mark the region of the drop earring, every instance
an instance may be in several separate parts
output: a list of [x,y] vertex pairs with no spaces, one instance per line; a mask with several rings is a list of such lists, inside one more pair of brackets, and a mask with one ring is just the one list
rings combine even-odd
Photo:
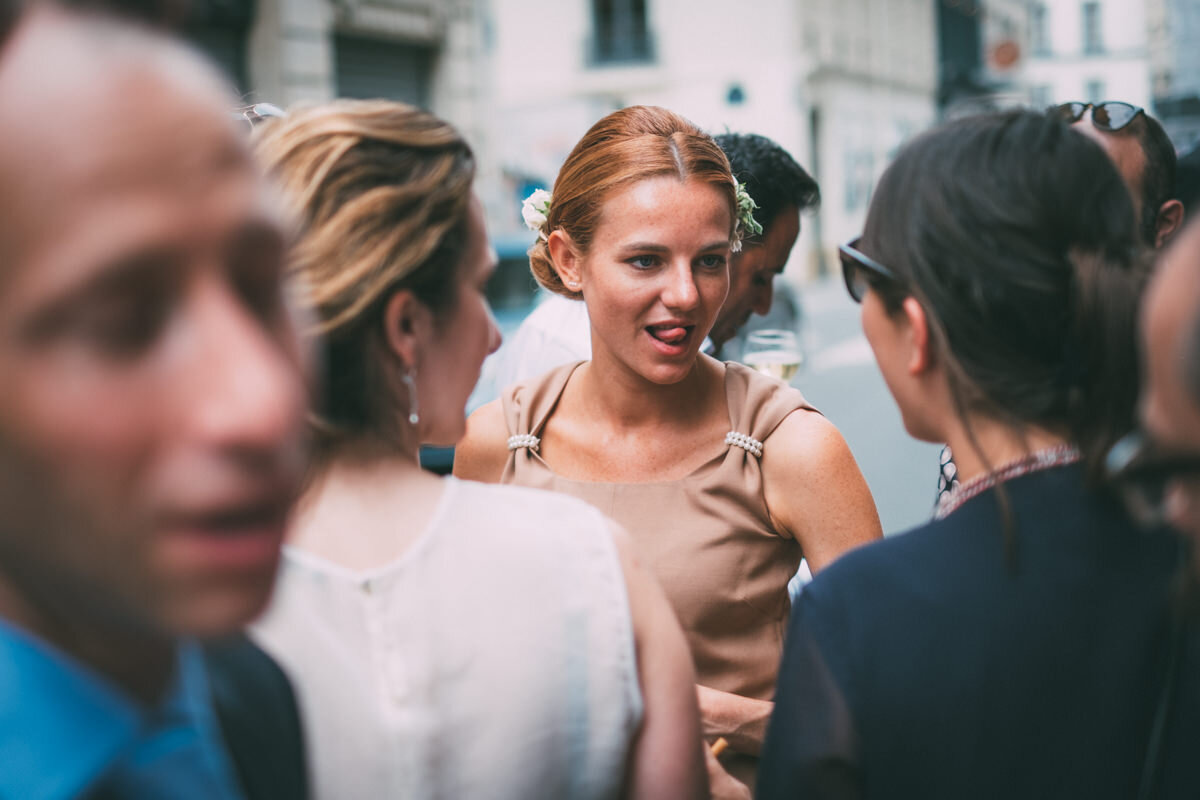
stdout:
[[417,389],[414,376],[411,372],[405,372],[402,376],[402,380],[407,388],[409,401],[408,405],[409,411],[407,419],[410,425],[415,426],[420,422],[418,411],[418,400]]

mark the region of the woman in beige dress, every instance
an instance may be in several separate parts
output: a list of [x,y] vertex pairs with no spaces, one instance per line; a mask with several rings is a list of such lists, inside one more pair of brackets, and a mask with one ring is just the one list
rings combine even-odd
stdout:
[[325,355],[326,378],[314,410],[315,464],[294,521],[273,604],[253,633],[293,677],[305,726],[317,798],[696,798],[705,794],[699,723],[686,642],[660,589],[611,522],[579,500],[546,492],[439,478],[422,470],[416,460],[420,443],[452,445],[465,431],[464,407],[485,356],[500,343],[483,291],[495,264],[472,185],[474,157],[456,131],[432,115],[398,103],[343,101],[270,122],[258,131],[257,150],[282,187],[301,225],[292,268],[296,289]]
[[726,158],[712,138],[665,108],[631,107],[606,116],[575,147],[560,172],[543,219],[533,218],[540,237],[530,252],[532,271],[543,287],[586,303],[591,321],[592,361],[562,367],[527,384],[511,388],[472,415],[456,456],[456,476],[552,489],[583,498],[627,527],[666,591],[687,635],[699,677],[699,695],[705,734],[727,739],[731,753],[724,761],[731,773],[750,781],[770,710],[789,606],[787,584],[804,556],[816,573],[844,551],[882,535],[875,506],[855,461],[835,427],[808,405],[798,391],[737,364],[720,362],[698,352],[729,290],[728,256],[754,228]]

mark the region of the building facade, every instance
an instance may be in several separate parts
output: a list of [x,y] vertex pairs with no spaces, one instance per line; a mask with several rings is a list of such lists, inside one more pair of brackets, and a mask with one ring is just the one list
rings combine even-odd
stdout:
[[1150,45],[1154,110],[1178,149],[1182,151],[1190,150],[1200,142],[1200,0],[1147,0],[1148,30]]
[[823,197],[821,212],[807,220],[788,273],[796,279],[835,267],[837,243],[860,231],[873,184],[901,142],[934,121],[935,68],[933,10],[928,0],[697,0],[570,0],[536,4],[528,0],[489,0],[489,27],[492,32],[491,69],[496,150],[513,211],[505,224],[518,230],[520,197],[536,186],[550,186],[570,149],[593,122],[614,109],[637,103],[662,105],[683,114],[707,130],[763,133],[781,144],[820,181]]
[[197,0],[185,32],[229,74],[247,103],[268,102],[287,108],[300,103],[318,103],[339,97],[401,100],[430,110],[457,126],[475,150],[480,171],[476,186],[491,216],[496,213],[498,179],[490,149],[487,94],[486,35],[480,0]]
[[[611,110],[635,103],[659,104],[676,110],[710,131],[756,132],[774,138],[819,180],[824,195],[821,211],[807,220],[788,272],[795,279],[836,268],[836,244],[860,231],[875,180],[904,140],[934,122],[937,75],[935,2],[923,0],[555,0],[203,0],[189,28],[192,37],[227,69],[248,103],[266,101],[285,107],[339,97],[386,97],[424,106],[456,125],[476,148],[480,172],[477,185],[497,247],[518,259],[526,240],[519,213],[521,199],[535,187],[550,186],[569,150],[592,123]],[[529,293],[527,275],[514,279],[513,294]]]
[[942,119],[1030,104],[1031,99],[1024,78],[1024,68],[1029,58],[1029,5],[1027,0],[938,0],[936,5],[939,60],[938,75],[938,105]]
[[1029,56],[1023,68],[1023,76],[1032,105],[1040,107],[1071,101],[1098,102],[1104,100],[1120,100],[1151,109],[1151,84],[1146,0],[1042,0],[1029,5]]
[[808,255],[808,272],[836,271],[836,245],[860,233],[876,180],[905,141],[936,122],[937,56],[935,6],[926,0],[808,0],[797,3],[802,59],[800,114],[808,116],[812,149],[810,159],[822,188],[823,202],[814,232],[818,240]]

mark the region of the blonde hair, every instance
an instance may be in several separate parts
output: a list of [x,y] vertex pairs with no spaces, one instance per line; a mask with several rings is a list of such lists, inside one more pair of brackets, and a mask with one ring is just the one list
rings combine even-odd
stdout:
[[343,100],[294,112],[255,128],[255,152],[283,189],[285,202],[300,225],[289,269],[300,302],[313,318],[312,334],[320,336],[325,352],[326,386],[315,404],[314,425],[319,445],[394,433],[398,399],[382,348],[382,312],[388,297],[406,288],[437,313],[453,305],[458,265],[464,253],[469,205],[475,168],[472,151],[454,128],[425,111],[397,102]]
[[[734,237],[737,218],[736,185],[728,160],[713,138],[681,116],[663,108],[651,106],[633,106],[608,114],[591,128],[569,154],[554,184],[550,208],[542,232],[546,236],[556,230],[563,230],[569,237],[574,248],[582,255],[587,253],[599,222],[604,203],[614,190],[646,178],[667,175],[683,180],[694,179],[716,186],[727,199],[730,207],[730,237]],[[528,252],[532,274],[543,287],[562,296],[578,299],[581,295],[565,286],[554,267],[546,239],[540,237]]]

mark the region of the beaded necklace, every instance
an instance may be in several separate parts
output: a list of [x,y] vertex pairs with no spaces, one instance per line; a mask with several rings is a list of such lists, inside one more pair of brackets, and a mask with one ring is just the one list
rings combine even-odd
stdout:
[[1076,446],[1064,444],[1036,451],[963,483],[959,484],[950,492],[942,497],[934,514],[934,519],[943,519],[969,500],[1001,483],[1035,472],[1078,462],[1082,456]]

